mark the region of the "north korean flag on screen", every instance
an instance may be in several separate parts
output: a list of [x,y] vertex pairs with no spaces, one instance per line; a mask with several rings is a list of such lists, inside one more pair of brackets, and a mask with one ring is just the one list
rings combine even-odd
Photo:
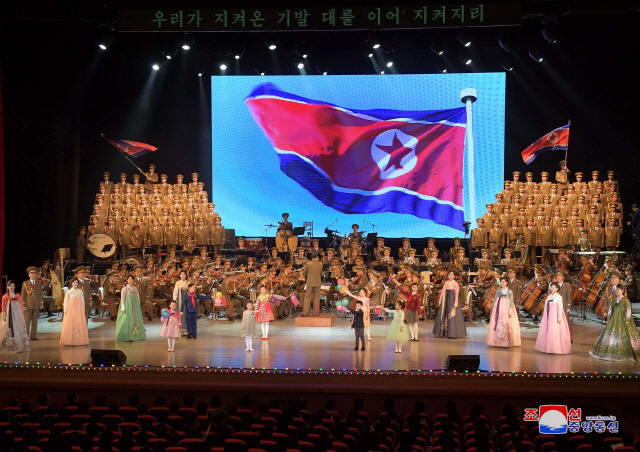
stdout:
[[457,229],[463,230],[463,164],[466,121],[465,107],[444,110],[416,111],[384,110],[355,110],[301,97],[281,91],[272,84],[264,84],[257,87],[246,100],[250,112],[278,153],[281,170],[326,205],[344,213],[373,213],[390,212],[412,215]]

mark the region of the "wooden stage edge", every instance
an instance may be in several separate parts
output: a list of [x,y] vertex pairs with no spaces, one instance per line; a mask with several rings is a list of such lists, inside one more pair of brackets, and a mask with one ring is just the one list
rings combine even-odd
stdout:
[[295,318],[295,327],[333,327],[335,320],[335,314],[320,314],[316,316],[304,316],[306,317],[299,316]]
[[221,369],[171,368],[140,368],[126,367],[98,368],[83,366],[33,366],[17,365],[0,368],[0,380],[6,390],[13,388],[20,393],[30,389],[40,391],[80,390],[94,392],[117,388],[121,391],[160,391],[179,386],[182,393],[205,393],[224,389],[225,393],[324,394],[367,394],[443,396],[523,397],[542,397],[547,398],[557,396],[580,398],[624,399],[628,401],[640,398],[640,379],[639,375],[560,374],[490,373],[471,373],[400,371],[379,372],[353,371],[321,371]]

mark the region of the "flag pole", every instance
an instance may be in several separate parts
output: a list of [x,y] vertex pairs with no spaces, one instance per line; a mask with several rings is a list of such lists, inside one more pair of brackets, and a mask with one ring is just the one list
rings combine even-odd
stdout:
[[[568,168],[567,162],[568,152],[568,148],[570,135],[570,131],[569,132],[569,136],[567,140],[567,146],[565,152],[565,167]],[[570,126],[571,122],[569,118],[568,124],[570,129]]]
[[110,144],[123,156],[145,177],[146,178],[146,173],[133,162],[128,156],[115,146],[113,144],[110,140],[106,138],[106,136],[102,133],[101,132],[101,136]]
[[468,175],[469,195],[469,201],[470,207],[469,212],[471,221],[474,221],[476,217],[476,204],[474,164],[474,150],[473,127],[473,122],[472,105],[477,99],[477,90],[473,88],[464,88],[460,94],[461,102],[466,105],[467,124],[466,125],[466,140],[467,158],[468,166],[467,171]]

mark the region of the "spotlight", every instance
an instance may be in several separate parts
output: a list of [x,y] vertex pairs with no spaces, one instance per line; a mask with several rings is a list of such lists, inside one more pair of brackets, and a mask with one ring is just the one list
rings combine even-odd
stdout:
[[263,76],[266,74],[263,72],[261,72],[260,75]]
[[466,65],[468,65],[472,63],[472,59],[469,53],[466,49],[461,49],[458,53],[458,57],[460,61],[464,63]]
[[306,59],[308,56],[307,54],[303,54],[302,57]]
[[156,64],[153,64],[152,67],[153,70],[158,71],[160,69],[160,65]]
[[199,72],[198,75],[200,77],[202,77],[204,74],[204,72]]
[[302,63],[300,63],[297,65],[298,69],[302,69],[304,68],[304,64]]
[[195,37],[195,35],[188,33],[184,33],[180,38],[179,43],[183,50],[189,50],[193,45]]
[[225,70],[227,69],[227,65],[225,64],[221,64],[220,67],[220,69],[224,71]]
[[322,76],[323,75],[328,75],[328,73],[327,72],[323,72]]
[[541,31],[542,35],[546,41],[552,44],[557,43],[558,29],[557,23],[550,20],[543,20],[543,27]]
[[373,45],[373,49],[377,49],[380,48],[380,44],[377,43]]
[[274,44],[270,44],[268,48],[271,50],[275,50],[276,49],[276,45]]
[[505,71],[509,72],[513,70],[513,65],[503,62],[502,64],[501,62],[501,66]]
[[457,34],[457,38],[460,43],[465,47],[469,47],[471,44],[471,40],[467,37],[461,34]]
[[507,52],[511,53],[511,47],[505,38],[499,38],[499,44],[501,48]]
[[240,59],[240,55],[235,55],[235,59],[238,60]]
[[534,61],[539,62],[539,63],[543,61],[543,56],[541,52],[534,50],[529,50],[529,55]]
[[381,71],[380,74],[383,75],[385,74],[385,71]]
[[107,50],[108,47],[112,44],[113,40],[113,33],[114,33],[113,29],[109,28],[102,33],[98,41],[98,47],[102,50]]
[[171,55],[166,55],[166,59],[171,60],[172,59]]
[[385,65],[388,67],[392,67],[393,66],[393,62],[389,62]]
[[437,63],[435,64],[435,68],[438,72],[443,73],[448,73],[447,68]]
[[374,57],[373,56],[373,53],[371,53],[367,56],[370,58]]
[[430,44],[429,46],[432,52],[436,54],[437,55],[443,55],[444,53],[444,49],[436,44]]

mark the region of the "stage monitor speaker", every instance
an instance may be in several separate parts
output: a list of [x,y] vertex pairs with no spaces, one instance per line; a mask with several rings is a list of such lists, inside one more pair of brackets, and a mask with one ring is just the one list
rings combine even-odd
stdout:
[[478,370],[480,362],[480,358],[479,355],[449,355],[446,362],[446,369],[450,371],[454,371],[463,372],[465,371],[474,372]]
[[121,350],[91,349],[91,355],[92,365],[99,367],[101,366],[105,367],[109,367],[115,364],[126,364],[127,357]]

